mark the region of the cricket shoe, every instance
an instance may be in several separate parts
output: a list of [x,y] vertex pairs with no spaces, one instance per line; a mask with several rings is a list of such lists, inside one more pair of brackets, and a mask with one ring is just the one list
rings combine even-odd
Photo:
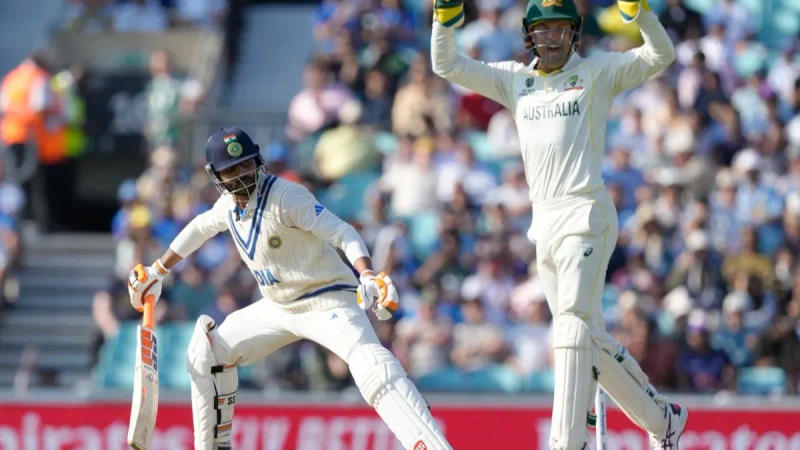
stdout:
[[665,416],[667,421],[667,425],[665,431],[659,434],[650,433],[650,444],[653,450],[678,450],[679,446],[678,442],[685,428],[688,418],[688,409],[676,403],[670,403],[665,405]]

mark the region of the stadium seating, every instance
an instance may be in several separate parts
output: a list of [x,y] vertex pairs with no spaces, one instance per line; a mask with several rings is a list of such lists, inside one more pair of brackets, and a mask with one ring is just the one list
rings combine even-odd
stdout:
[[741,368],[738,377],[738,393],[743,394],[781,395],[786,393],[787,377],[785,371],[778,367],[750,367],[750,368]]
[[369,186],[376,182],[379,177],[376,173],[366,172],[364,173],[357,173],[348,175],[338,180],[322,191],[318,197],[321,203],[342,218],[346,220],[353,219],[364,210],[364,196]]

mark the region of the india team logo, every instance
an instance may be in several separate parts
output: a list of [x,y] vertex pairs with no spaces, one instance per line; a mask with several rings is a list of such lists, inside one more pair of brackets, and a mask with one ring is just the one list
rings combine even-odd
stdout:
[[280,247],[282,243],[282,242],[281,238],[277,236],[273,236],[268,239],[268,243],[271,248],[275,249]]
[[224,141],[227,146],[227,151],[230,156],[236,158],[242,154],[243,148],[241,144],[237,140],[236,135],[232,134],[224,137]]

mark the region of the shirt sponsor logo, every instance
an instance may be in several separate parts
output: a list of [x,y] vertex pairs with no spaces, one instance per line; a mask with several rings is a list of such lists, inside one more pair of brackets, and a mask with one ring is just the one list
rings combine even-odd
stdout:
[[568,102],[559,102],[542,105],[528,106],[530,107],[523,108],[523,119],[531,121],[547,120],[552,119],[576,115],[580,115],[581,113],[578,100],[574,101]]
[[518,97],[521,97],[527,95],[536,91],[536,88],[534,87],[535,81],[536,80],[532,77],[528,77],[525,81],[525,88],[521,89],[518,94]]

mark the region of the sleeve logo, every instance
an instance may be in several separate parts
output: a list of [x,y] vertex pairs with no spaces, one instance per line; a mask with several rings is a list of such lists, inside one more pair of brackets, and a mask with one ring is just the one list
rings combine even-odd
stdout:
[[320,204],[316,204],[314,207],[315,212],[315,216],[319,216],[325,208],[321,205]]

